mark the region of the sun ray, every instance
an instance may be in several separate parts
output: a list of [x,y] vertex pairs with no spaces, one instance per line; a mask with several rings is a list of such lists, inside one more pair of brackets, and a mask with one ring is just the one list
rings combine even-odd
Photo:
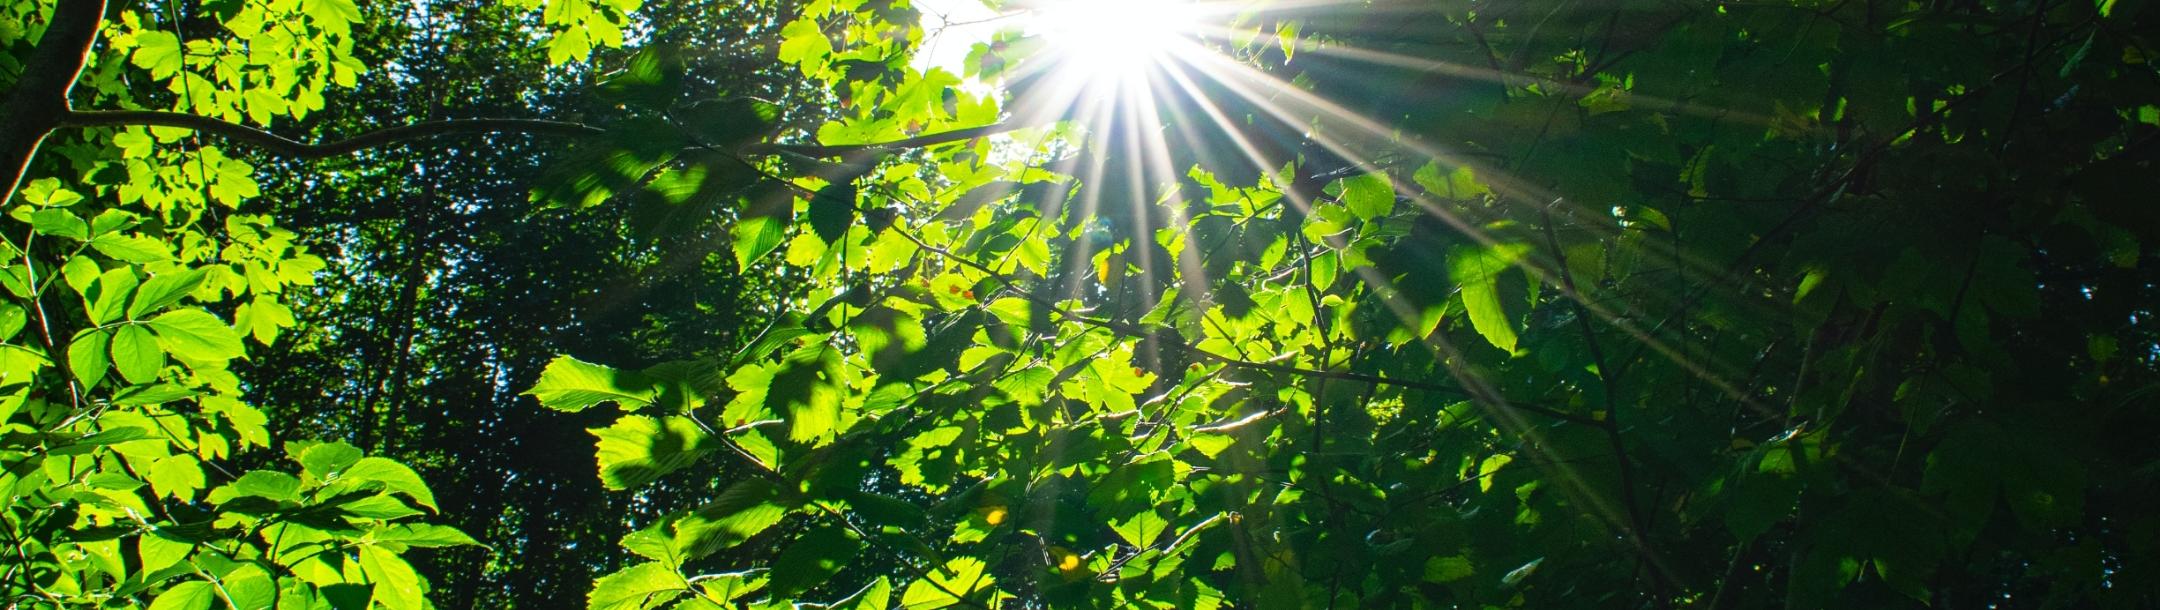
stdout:
[[[1207,62],[1200,72],[1214,77],[1254,106],[1284,121],[1294,121],[1301,115],[1315,115],[1340,121],[1374,139],[1390,135],[1390,130],[1339,105],[1297,89],[1250,68],[1219,56],[1193,55],[1180,58]],[[1584,305],[1591,313],[1735,399],[1753,401],[1721,374],[1680,353],[1673,347],[1625,321],[1647,315],[1639,311],[1615,312],[1572,291],[1562,290],[1564,295]],[[1499,243],[1492,236],[1421,194],[1404,190],[1401,194],[1411,197],[1427,212],[1471,238],[1489,246]],[[1525,200],[1545,200],[1551,194],[1495,171],[1488,180],[1495,190]],[[1233,77],[1277,84],[1282,96],[1305,106],[1302,110],[1286,108],[1275,99],[1261,95],[1248,83],[1234,82]],[[1359,160],[1351,145],[1323,133],[1310,134],[1314,141],[1346,159]],[[1397,143],[1417,154],[1438,160],[1443,163],[1470,164],[1458,157],[1415,143]],[[1537,265],[1523,265],[1525,270],[1553,287],[1562,284],[1549,271]],[[1689,262],[1705,273],[1722,266],[1697,259]],[[1712,362],[1729,372],[1738,370],[1732,363]],[[1563,207],[1571,215],[1581,208]]]
[[[1151,40],[1122,49],[1103,49],[1099,43],[1083,44],[1073,31],[1094,31],[1102,41],[1119,38],[1099,35],[1103,24],[1077,17],[1061,41],[1055,41],[1050,60],[1023,70],[1023,75],[1041,80],[1028,91],[1039,112],[1067,112],[1080,105],[1092,106],[1081,121],[1101,132],[1091,134],[1102,154],[1121,158],[1095,160],[1086,167],[1085,183],[1101,186],[1108,172],[1121,171],[1131,178],[1121,193],[1086,187],[1081,205],[1091,216],[1106,210],[1105,196],[1123,199],[1127,258],[1140,271],[1140,307],[1152,307],[1157,297],[1152,287],[1158,284],[1153,227],[1146,207],[1163,199],[1149,196],[1151,189],[1176,180],[1166,129],[1190,141],[1203,137],[1190,115],[1171,117],[1172,126],[1162,124],[1165,107],[1176,113],[1183,106],[1162,104],[1158,96],[1179,95],[1265,173],[1273,173],[1272,164],[1192,75],[1198,74],[1270,120],[1286,125],[1309,125],[1304,138],[1355,168],[1379,168],[1383,159],[1360,153],[1365,150],[1397,150],[1453,167],[1470,166],[1502,196],[1519,201],[1554,200],[1552,193],[1490,165],[1402,138],[1386,125],[1209,49],[1200,43],[1219,33],[1202,27],[1169,26],[1144,30]],[[1555,273],[1554,261],[1531,257],[1515,263],[1536,281],[1557,288],[1562,297],[1580,304],[1583,311],[1741,403],[1769,412],[1727,379],[1737,366],[1692,358],[1629,321],[1647,317],[1638,310],[1614,311],[1569,287]],[[1504,428],[1533,439],[1539,432],[1478,374],[1460,368],[1461,354],[1438,333],[1419,340]],[[1337,56],[1474,78],[1504,79],[1496,72],[1369,51],[1335,49]],[[1351,270],[1374,291],[1381,305],[1406,325],[1415,327],[1423,313],[1406,301],[1391,279],[1371,268]],[[1397,195],[1477,242],[1493,246],[1499,239],[1416,189],[1401,188]],[[1552,206],[1580,227],[1618,232],[1610,217],[1588,215],[1578,206]],[[1175,263],[1185,284],[1204,286],[1211,282],[1196,258],[1181,255]],[[1595,496],[1584,484],[1585,502],[1616,523],[1624,522],[1610,499]],[[1286,188],[1289,205],[1310,212],[1309,195]],[[1709,261],[1676,256],[1676,263],[1704,270],[1714,267]],[[1184,218],[1173,209],[1168,224],[1186,232]],[[1079,297],[1077,278],[1068,283],[1068,295]],[[1205,292],[1188,290],[1198,303]]]

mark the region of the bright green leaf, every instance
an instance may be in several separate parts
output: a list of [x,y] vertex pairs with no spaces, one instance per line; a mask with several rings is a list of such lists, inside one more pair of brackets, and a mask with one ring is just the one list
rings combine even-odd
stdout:
[[135,319],[178,302],[189,294],[201,287],[207,275],[207,268],[197,268],[174,273],[162,273],[142,282],[126,312],[128,318]]
[[218,362],[240,357],[245,353],[239,334],[232,327],[205,311],[194,309],[183,309],[165,313],[149,321],[149,326],[155,330],[160,343],[173,355],[184,360]]
[[1391,179],[1385,173],[1370,173],[1342,180],[1341,202],[1360,220],[1368,221],[1387,216],[1392,213],[1396,204],[1396,195]]
[[149,610],[208,610],[216,600],[216,591],[212,583],[201,581],[188,581],[172,587],[159,595],[149,606]]
[[155,573],[178,564],[185,559],[194,549],[193,543],[168,537],[161,532],[146,532],[136,538],[139,559],[144,573]]
[[431,509],[437,509],[433,495],[424,482],[411,468],[392,460],[378,457],[366,457],[358,460],[343,472],[339,481],[380,483],[387,492],[405,495],[421,505]]
[[343,442],[330,442],[309,445],[296,457],[306,473],[322,480],[326,480],[357,463],[364,455],[360,449]]
[[434,548],[458,546],[480,546],[479,542],[463,532],[453,527],[429,524],[401,524],[387,526],[372,532],[369,537],[379,542],[393,542],[412,547]]
[[778,492],[771,483],[761,480],[750,480],[735,484],[713,501],[684,517],[675,524],[675,546],[686,558],[695,559],[737,545],[780,522],[790,510],[781,503]]
[[1529,249],[1527,245],[1504,244],[1499,246],[1461,245],[1450,250],[1448,260],[1450,278],[1460,287],[1462,301],[1474,329],[1496,348],[1512,353],[1518,348],[1515,322],[1503,305],[1498,285],[1500,275],[1511,269],[1516,260]]
[[713,441],[697,423],[685,417],[669,417],[664,420],[640,415],[629,415],[621,418],[609,427],[589,430],[597,439],[597,457],[600,478],[607,489],[621,491],[643,486],[669,473],[694,463],[712,450]]
[[689,583],[674,569],[662,563],[644,563],[607,575],[595,581],[588,595],[588,609],[593,610],[645,610],[658,607],[674,599],[689,589]]
[[132,263],[152,263],[173,260],[173,255],[164,243],[154,239],[137,235],[103,234],[90,240],[91,247],[97,251],[110,257]]
[[112,336],[110,332],[101,330],[84,333],[68,344],[67,355],[70,371],[85,388],[94,387],[102,380],[111,364],[109,356],[109,342]]
[[951,607],[962,604],[965,598],[992,585],[993,579],[984,574],[986,566],[982,560],[972,557],[956,557],[947,562],[943,567],[930,573],[928,579],[918,579],[909,585],[902,596],[902,607],[906,610],[934,610]]
[[560,411],[577,412],[605,402],[616,402],[628,407],[640,407],[652,403],[659,391],[653,381],[640,374],[588,363],[568,356],[562,356],[551,362],[543,371],[538,382],[524,394],[535,396],[544,407]]
[[424,585],[421,578],[406,561],[385,549],[374,546],[362,546],[359,551],[359,563],[374,591],[374,599],[387,610],[421,610],[428,605],[423,597]]
[[154,382],[165,363],[165,354],[153,335],[141,326],[129,324],[115,329],[110,345],[111,363],[129,383],[142,384]]
[[192,500],[196,492],[205,487],[206,479],[200,461],[190,454],[175,454],[155,460],[144,477],[159,496],[170,497],[182,500]]
[[300,498],[301,481],[296,477],[285,473],[270,471],[252,471],[243,475],[231,485],[239,495],[260,497],[276,501],[297,502]]

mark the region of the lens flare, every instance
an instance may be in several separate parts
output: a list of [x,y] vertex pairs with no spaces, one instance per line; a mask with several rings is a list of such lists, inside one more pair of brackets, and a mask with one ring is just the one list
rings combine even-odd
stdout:
[[1085,80],[1141,81],[1152,67],[1169,58],[1193,35],[1197,25],[1194,7],[1191,3],[1159,0],[1058,0],[1040,6],[1032,25],[1048,44],[1057,71]]

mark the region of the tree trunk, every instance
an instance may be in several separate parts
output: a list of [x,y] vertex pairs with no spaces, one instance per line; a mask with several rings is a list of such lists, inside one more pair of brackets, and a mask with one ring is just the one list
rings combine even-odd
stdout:
[[24,67],[19,80],[0,102],[0,205],[12,199],[43,139],[66,120],[70,111],[68,95],[84,66],[103,20],[106,0],[58,0],[48,28]]

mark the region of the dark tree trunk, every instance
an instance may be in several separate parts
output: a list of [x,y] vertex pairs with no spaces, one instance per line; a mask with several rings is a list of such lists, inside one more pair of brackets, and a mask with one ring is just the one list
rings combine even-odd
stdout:
[[59,0],[48,28],[25,65],[19,80],[0,100],[0,204],[12,198],[44,138],[66,121],[70,111],[68,95],[85,64],[103,20],[106,0]]

